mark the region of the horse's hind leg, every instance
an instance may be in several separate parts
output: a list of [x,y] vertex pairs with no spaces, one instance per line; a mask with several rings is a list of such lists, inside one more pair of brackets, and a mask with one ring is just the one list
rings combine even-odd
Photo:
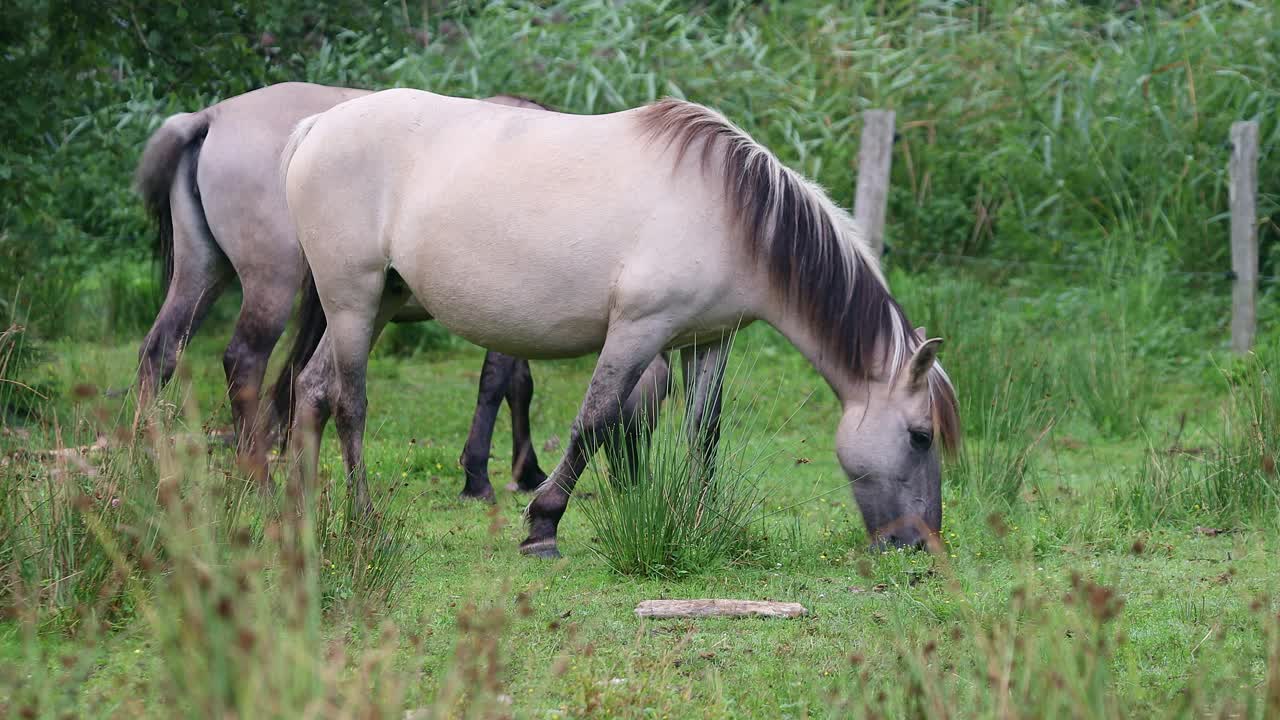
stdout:
[[[320,443],[324,429],[332,413],[330,398],[334,374],[333,355],[327,329],[308,362],[294,380],[294,400],[293,426],[289,436],[290,440],[289,455],[293,463],[288,491],[301,508],[303,496],[312,495],[314,482],[318,476],[318,460]],[[282,377],[281,382],[288,381]]]
[[[342,301],[336,307],[326,308],[328,327],[326,334],[332,349],[333,373],[328,393],[346,469],[349,508],[359,513],[370,513],[372,509],[363,454],[363,440],[367,410],[366,379],[369,354],[372,343],[385,325],[410,295],[401,280],[389,284],[380,270],[377,274],[351,275],[344,278]],[[383,286],[391,286],[384,296]]]
[[514,489],[518,491],[532,492],[542,485],[547,476],[540,468],[532,440],[530,417],[530,410],[534,389],[534,383],[528,361],[523,359],[517,359],[513,367],[511,379],[506,392],[506,399],[511,413],[512,423],[512,474]]
[[713,470],[720,437],[720,419],[722,407],[723,382],[728,355],[729,343],[726,339],[709,344],[685,348],[681,352],[687,403],[685,425],[698,467],[694,469],[705,480],[710,480]]
[[[170,379],[176,367],[179,352],[197,330],[215,301],[219,297],[231,275],[231,267],[209,231],[198,199],[182,186],[171,191],[171,212],[173,239],[173,272],[163,305],[139,350],[138,384],[139,390],[139,412],[153,399],[160,387]],[[175,176],[184,179],[190,176],[189,158],[183,158]]]
[[527,508],[529,535],[521,544],[521,553],[542,557],[558,557],[556,534],[559,521],[566,509],[569,497],[578,478],[599,443],[614,431],[622,416],[623,406],[645,369],[667,340],[668,323],[657,320],[639,320],[611,328],[602,350],[581,408],[572,428],[564,458]]
[[260,401],[261,388],[270,354],[282,333],[290,315],[292,302],[302,279],[295,274],[281,270],[272,280],[242,275],[243,299],[240,315],[223,358],[239,459],[243,469],[265,486],[270,486],[266,451],[270,443],[271,418],[262,417]]
[[491,351],[486,353],[481,373],[475,411],[467,440],[459,461],[464,471],[465,483],[459,497],[489,500],[493,500],[494,494],[488,474],[488,467],[494,424],[504,396],[508,393],[519,360],[511,356]]
[[176,273],[161,309],[139,350],[138,386],[139,390],[139,411],[151,402],[159,391],[171,378],[176,368],[179,354],[203,322],[209,310],[225,288],[227,278],[224,271],[207,271],[199,273]]

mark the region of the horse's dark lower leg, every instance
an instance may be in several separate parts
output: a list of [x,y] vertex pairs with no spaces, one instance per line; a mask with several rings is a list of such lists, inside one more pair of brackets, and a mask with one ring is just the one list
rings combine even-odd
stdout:
[[646,452],[662,405],[670,388],[670,366],[665,354],[660,354],[647,367],[623,407],[623,414],[617,430],[605,440],[605,449],[612,477],[627,484],[640,481],[642,455]]
[[488,464],[495,421],[504,396],[507,392],[517,359],[504,354],[490,351],[486,354],[482,368],[475,410],[468,437],[459,460],[464,472],[465,482],[459,497],[488,500],[493,500],[494,494],[488,474]]
[[287,288],[274,295],[246,287],[241,313],[223,359],[232,413],[233,426],[237,440],[237,454],[242,468],[267,489],[271,486],[267,460],[267,450],[270,444],[271,419],[262,415],[260,402],[261,388],[269,357],[287,322],[293,293]]
[[532,440],[530,417],[530,410],[534,389],[534,384],[528,360],[518,359],[513,367],[511,379],[506,392],[506,397],[512,420],[512,477],[515,490],[530,492],[536,490],[545,481],[547,476],[540,468]]
[[723,382],[728,355],[729,344],[727,340],[708,345],[682,349],[681,357],[685,381],[687,402],[685,423],[691,446],[695,453],[695,472],[702,476],[703,480],[709,482],[713,475],[720,436],[720,420],[722,408]]
[[541,557],[555,557],[559,555],[556,536],[559,521],[565,511],[573,487],[599,443],[614,431],[622,416],[622,398],[628,398],[646,367],[665,341],[665,337],[656,335],[666,328],[631,325],[622,330],[612,329],[602,351],[583,403],[572,429],[564,458],[527,508],[529,535],[521,544],[521,553]]
[[365,393],[365,369],[352,362],[350,367],[339,364],[336,374],[339,389],[335,394],[337,399],[333,402],[335,426],[339,437],[347,478],[349,517],[355,514],[367,514],[372,511],[372,502],[368,487],[366,466],[363,460],[363,439],[367,414],[367,397]]
[[290,444],[288,457],[292,463],[288,493],[301,510],[304,497],[314,497],[314,488],[318,473],[319,449],[325,427],[332,413],[330,394],[334,372],[331,349],[326,336],[317,347],[310,361],[300,372],[294,382],[295,405],[292,429],[289,436]]
[[225,286],[223,276],[210,274],[190,279],[175,274],[168,295],[152,327],[145,338],[139,350],[138,384],[140,409],[152,401],[160,388],[170,380],[176,368],[179,353],[199,327]]

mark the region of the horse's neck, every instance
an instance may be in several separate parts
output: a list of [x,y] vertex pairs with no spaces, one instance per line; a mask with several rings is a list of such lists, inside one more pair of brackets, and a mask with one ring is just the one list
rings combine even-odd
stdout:
[[774,308],[773,312],[765,313],[765,319],[791,342],[809,361],[828,383],[843,405],[848,398],[856,396],[865,385],[865,381],[854,376],[850,368],[836,361],[825,348],[821,337],[806,319],[793,310]]

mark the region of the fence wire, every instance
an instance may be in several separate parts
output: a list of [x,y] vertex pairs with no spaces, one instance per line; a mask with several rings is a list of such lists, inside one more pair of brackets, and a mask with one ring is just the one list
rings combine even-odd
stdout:
[[[883,257],[887,260],[895,256],[926,259],[941,259],[1000,267],[1020,267],[1053,270],[1100,273],[1102,269],[1096,266],[1079,263],[1059,263],[971,256],[961,254],[913,250],[896,247],[886,244]],[[1232,270],[1220,271],[1164,271],[1165,276],[1204,279],[1216,279],[1234,281],[1238,274]],[[1280,275],[1257,275],[1258,285],[1280,283]]]

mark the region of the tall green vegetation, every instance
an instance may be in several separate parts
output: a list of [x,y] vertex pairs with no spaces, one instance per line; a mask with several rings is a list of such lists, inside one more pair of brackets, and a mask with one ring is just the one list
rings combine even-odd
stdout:
[[1201,524],[1219,530],[1250,526],[1274,529],[1280,525],[1280,470],[1277,466],[1277,452],[1280,448],[1280,389],[1273,372],[1278,355],[1275,347],[1267,346],[1222,370],[1227,386],[1227,396],[1198,444],[1189,446],[1150,447],[1137,469],[1135,482],[1122,485],[1116,494],[1116,503],[1126,521],[1135,527],[1148,527],[1171,523]]
[[[4,118],[14,140],[0,153],[0,176],[24,180],[5,185],[0,248],[6,283],[33,267],[47,271],[32,306],[42,335],[102,326],[70,315],[67,297],[121,284],[92,279],[108,257],[140,264],[150,236],[127,184],[140,144],[163,115],[273,82],[297,79],[372,87],[404,85],[457,94],[523,93],[571,112],[607,112],[675,93],[718,107],[799,170],[815,177],[849,205],[859,109],[889,106],[897,111],[899,133],[891,192],[890,254],[919,267],[933,253],[1070,262],[1130,271],[1154,255],[1166,269],[1224,270],[1225,142],[1230,121],[1259,119],[1264,148],[1275,144],[1277,99],[1276,9],[1264,4],[1170,2],[1154,4],[951,3],[684,3],[667,0],[398,4],[237,3],[235,13],[187,9],[129,13],[112,4],[85,14],[61,3],[28,1],[15,6],[12,51],[2,72],[28,90]],[[1264,268],[1273,268],[1276,223],[1262,223]],[[115,311],[111,317],[130,329],[148,313]],[[1259,177],[1276,176],[1276,153],[1263,153]],[[1264,187],[1261,214],[1275,215],[1274,195]],[[153,293],[139,286],[129,301],[147,306]]]
[[[0,495],[0,611],[22,638],[23,664],[29,669],[55,665],[59,671],[18,674],[7,664],[0,673],[0,709],[6,716],[51,717],[82,712],[84,684],[98,661],[99,644],[121,628],[133,627],[147,638],[149,683],[145,706],[151,711],[202,717],[292,716],[320,707],[326,716],[384,714],[401,703],[402,681],[391,681],[390,652],[405,640],[392,631],[360,644],[350,662],[325,631],[332,624],[384,606],[414,559],[404,524],[403,505],[380,497],[378,514],[358,521],[347,520],[327,489],[308,501],[300,514],[285,497],[263,498],[256,487],[212,461],[199,422],[163,422],[136,443],[121,429],[91,446],[6,455],[8,489]],[[74,639],[59,657],[49,657],[47,638]],[[354,632],[363,632],[361,623],[349,621]]]

